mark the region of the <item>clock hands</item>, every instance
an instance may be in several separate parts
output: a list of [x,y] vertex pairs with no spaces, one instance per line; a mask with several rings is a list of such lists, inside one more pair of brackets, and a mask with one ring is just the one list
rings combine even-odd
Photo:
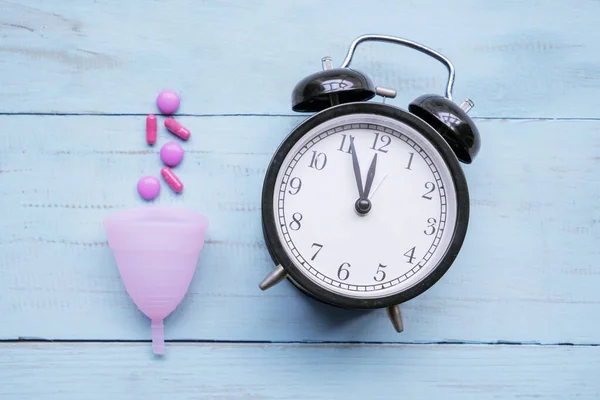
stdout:
[[377,191],[378,189],[385,180],[387,176],[387,173],[379,182],[375,187],[372,192],[369,197],[368,195],[369,201],[372,198]]
[[368,199],[369,197],[370,190],[372,185],[375,174],[376,165],[377,161],[377,153],[376,153],[373,158],[370,166],[368,172],[365,185],[363,196],[364,198]]
[[364,189],[363,190],[360,168],[354,142],[351,137],[350,147],[352,158],[354,173],[359,193],[359,197],[355,203],[355,209],[359,215],[366,215],[371,209],[371,202],[368,198],[375,174],[377,159],[377,154],[375,154],[368,171]]
[[354,173],[358,189],[359,197],[359,199],[364,197],[363,196],[363,189],[361,175],[360,168],[355,148],[354,143],[353,137],[351,135],[350,140],[350,146],[352,157],[352,158]]

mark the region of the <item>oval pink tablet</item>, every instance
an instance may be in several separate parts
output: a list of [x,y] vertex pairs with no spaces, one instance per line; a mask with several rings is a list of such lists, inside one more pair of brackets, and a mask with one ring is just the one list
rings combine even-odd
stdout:
[[146,139],[148,144],[152,145],[156,142],[157,134],[157,119],[155,115],[151,114],[147,116],[146,121]]
[[156,103],[161,113],[169,115],[174,113],[178,108],[180,104],[180,99],[178,95],[174,91],[170,90],[164,90],[158,95]]
[[157,197],[160,191],[160,181],[156,177],[152,176],[144,176],[138,181],[137,188],[138,192],[142,198],[147,200],[151,200]]
[[172,141],[164,144],[160,151],[160,156],[162,161],[167,165],[172,167],[178,165],[181,161],[184,155],[184,151],[180,144],[176,142]]
[[161,174],[162,176],[171,188],[173,190],[177,193],[179,193],[183,190],[184,186],[180,179],[178,178],[170,168],[166,167],[165,167],[161,169]]
[[188,140],[191,135],[191,132],[172,117],[170,117],[165,119],[164,124],[167,129],[172,133],[184,140]]

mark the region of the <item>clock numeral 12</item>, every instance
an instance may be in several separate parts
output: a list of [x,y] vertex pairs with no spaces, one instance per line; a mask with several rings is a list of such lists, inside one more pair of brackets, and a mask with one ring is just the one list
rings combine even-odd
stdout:
[[347,150],[345,149],[346,145],[346,140],[347,136],[346,134],[342,134],[342,141],[339,148],[336,150],[344,152],[351,154],[351,147],[354,142],[354,137],[350,135],[349,138],[349,140],[347,146]]
[[[371,149],[386,153],[389,151],[384,149],[389,146],[391,144],[391,140],[390,136],[383,134],[380,138],[380,133],[378,132],[374,132],[375,136],[375,137],[372,147],[371,145]],[[380,140],[383,144],[378,148],[375,147]]]
[[415,258],[414,254],[416,246],[409,249],[405,254],[404,252],[404,256],[408,257],[408,259],[407,263],[412,264],[413,264],[413,261]]
[[350,273],[348,269],[344,268],[345,267],[350,267],[350,264],[346,262],[341,264],[338,270],[337,275],[340,280],[344,280],[343,281],[348,279]]
[[386,274],[384,270],[382,269],[387,267],[387,265],[379,264],[377,271],[374,277],[372,278],[376,281],[379,282],[383,281],[386,277]]
[[313,150],[312,153],[312,158],[309,165],[309,168],[313,168],[318,170],[322,170],[325,166],[327,162],[327,157],[325,153],[317,153],[317,151]]

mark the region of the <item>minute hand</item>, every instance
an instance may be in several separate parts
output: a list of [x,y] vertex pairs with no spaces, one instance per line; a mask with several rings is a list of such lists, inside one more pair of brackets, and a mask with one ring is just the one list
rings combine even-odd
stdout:
[[377,152],[374,156],[368,171],[364,190],[363,195],[364,197],[361,196],[361,198],[366,199],[369,197],[370,190],[374,179],[376,169],[377,157]]

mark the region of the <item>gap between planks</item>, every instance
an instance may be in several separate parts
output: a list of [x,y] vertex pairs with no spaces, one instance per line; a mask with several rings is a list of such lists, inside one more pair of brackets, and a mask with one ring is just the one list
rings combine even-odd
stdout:
[[[121,114],[115,113],[67,113],[37,112],[0,112],[0,116],[82,116],[105,117],[144,117],[150,113],[125,113]],[[508,117],[498,117],[472,116],[472,120],[507,121],[600,121],[600,117]],[[172,117],[197,117],[201,118],[208,117],[294,117],[292,118],[304,117],[308,118],[315,113],[283,114],[255,113],[233,113],[211,114],[187,114],[183,113],[174,115]]]
[[[279,341],[257,340],[205,340],[201,339],[195,340],[186,339],[184,340],[165,340],[165,343],[178,344],[228,344],[253,345],[257,344],[274,345],[292,345],[296,346],[300,345],[313,346],[317,345],[326,346],[362,346],[366,347],[381,346],[463,346],[513,346],[536,347],[600,347],[600,343],[567,343],[563,342],[557,343],[525,342],[501,341],[427,341],[420,342],[414,341],[397,342],[383,341],[371,341],[367,342],[355,341]],[[84,340],[62,339],[50,339],[21,337],[17,339],[0,340],[0,345],[4,343],[50,343],[69,344],[110,343],[118,344],[121,343],[143,344],[152,342],[149,340]]]

